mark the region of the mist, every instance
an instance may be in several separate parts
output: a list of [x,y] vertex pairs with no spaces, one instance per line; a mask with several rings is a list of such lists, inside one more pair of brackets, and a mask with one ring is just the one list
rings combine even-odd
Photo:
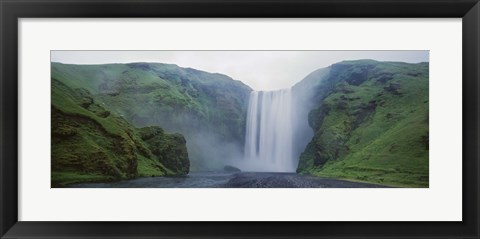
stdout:
[[144,62],[158,62],[175,64],[181,67],[189,67],[209,72],[224,74],[241,81],[255,90],[259,91],[285,89],[291,87],[310,73],[316,70],[344,60],[371,59],[381,61],[396,61],[416,63],[429,61],[429,51],[370,51],[366,50],[348,51],[313,51],[52,51],[52,61],[70,64],[98,64]]
[[155,125],[163,128],[168,133],[180,133],[185,137],[191,166],[190,171],[216,171],[223,170],[224,166],[229,165],[235,165],[243,156],[243,136],[239,139],[227,139],[217,132],[217,130],[204,120],[193,114],[181,111],[173,114],[166,114],[159,111],[157,112],[152,112],[148,115],[139,116],[134,112],[129,112],[126,116],[136,127],[143,127]]
[[[52,60],[70,63],[103,63],[114,56],[120,56],[116,62],[131,62],[135,59],[178,64],[212,72],[221,72],[240,80],[255,89],[276,89],[265,91],[258,91],[260,96],[269,95],[267,104],[265,98],[257,99],[257,109],[249,114],[255,114],[251,118],[257,126],[248,125],[248,115],[241,115],[245,118],[234,118],[227,116],[221,116],[220,120],[244,122],[243,126],[235,133],[229,132],[231,123],[220,122],[212,116],[200,116],[189,109],[178,106],[173,102],[169,105],[158,100],[154,101],[146,101],[136,100],[134,105],[127,107],[122,106],[122,112],[116,112],[138,127],[142,127],[154,125],[162,127],[167,133],[180,133],[185,137],[192,171],[223,170],[224,166],[231,165],[246,171],[262,171],[295,172],[300,156],[312,138],[314,133],[309,123],[309,113],[319,101],[313,93],[319,91],[316,88],[329,72],[328,64],[343,60],[355,59],[368,55],[370,59],[375,59],[411,62],[428,61],[428,51],[215,51],[192,51],[112,52],[108,51],[92,52],[85,51],[77,52],[62,51],[52,53]],[[202,81],[197,77],[205,73],[193,73],[198,70],[186,69],[176,70],[174,75],[168,75],[170,69],[154,71],[161,77],[183,86],[189,82]],[[124,82],[113,79],[101,72],[95,77],[103,81],[99,86],[104,99],[122,89]],[[203,89],[215,101],[228,99],[238,86],[233,86],[229,93],[217,85],[196,85],[193,94]],[[288,100],[279,101],[282,90],[275,90],[280,87],[292,92]],[[240,94],[236,95],[248,104],[249,96]],[[92,62],[92,57],[98,55],[103,56],[96,62]],[[141,68],[146,63],[136,63],[131,66]],[[224,104],[238,104],[235,99]],[[138,89],[148,91],[135,93],[147,94],[149,89]],[[218,107],[215,102],[211,107]],[[190,75],[195,80],[189,80]]]

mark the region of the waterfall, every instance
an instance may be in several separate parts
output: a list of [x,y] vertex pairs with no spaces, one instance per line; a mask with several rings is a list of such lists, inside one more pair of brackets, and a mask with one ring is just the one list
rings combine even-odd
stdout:
[[275,91],[253,91],[250,95],[247,115],[247,119],[244,157],[245,155],[245,169],[249,171],[280,172],[294,172],[296,168],[295,161],[293,155],[293,144],[292,139],[293,135],[292,112],[292,98],[291,89],[284,89]]

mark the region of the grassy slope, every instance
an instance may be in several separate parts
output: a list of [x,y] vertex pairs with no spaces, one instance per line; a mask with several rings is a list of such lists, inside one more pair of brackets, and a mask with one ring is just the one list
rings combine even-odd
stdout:
[[[85,88],[79,88],[73,89],[52,77],[52,166],[52,187],[61,187],[71,183],[103,181],[109,181],[144,176],[174,174],[185,174],[185,168],[172,170],[164,166],[161,158],[152,152],[153,148],[141,138],[140,130],[134,127],[122,118],[115,115],[97,103],[94,96]],[[171,148],[160,152],[167,155],[171,151],[177,152],[183,163],[188,162],[184,140],[181,135],[161,135],[155,137],[163,139],[162,146]],[[188,174],[188,164],[186,168]]]
[[384,63],[372,61],[351,61],[333,65],[330,70],[330,75],[325,78],[320,86],[329,90],[317,96],[320,103],[310,114],[309,121],[315,133],[314,137],[301,156],[298,171],[319,176],[341,178],[399,186],[420,187],[428,187],[428,64]]
[[138,127],[153,125],[158,125],[170,132],[178,132],[184,134],[189,144],[189,151],[193,169],[212,159],[207,157],[216,153],[202,152],[202,145],[195,145],[199,135],[204,132],[212,133],[219,141],[243,146],[245,119],[248,95],[251,89],[239,81],[235,81],[225,75],[208,73],[188,68],[181,68],[175,65],[154,63],[113,64],[103,65],[68,65],[56,63],[52,63],[52,77],[59,79],[67,85],[73,88],[84,88],[90,91],[96,98],[100,105],[107,105],[112,112],[123,117],[133,124]]

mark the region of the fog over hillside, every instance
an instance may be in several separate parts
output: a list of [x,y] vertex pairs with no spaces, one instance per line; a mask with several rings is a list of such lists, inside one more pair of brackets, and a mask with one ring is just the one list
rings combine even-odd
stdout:
[[224,74],[241,81],[255,90],[273,90],[289,88],[300,81],[312,72],[320,68],[324,68],[341,61],[348,60],[371,59],[381,61],[395,61],[412,63],[429,62],[429,51],[296,51],[292,51],[52,51],[51,58],[52,62],[59,62],[69,64],[99,64],[145,62],[175,64],[181,67],[188,67],[208,72]]
[[[258,172],[299,174],[361,181],[385,185],[425,187],[429,185],[429,114],[429,74],[428,51],[246,51],[208,52],[201,51],[177,52],[78,52],[60,51],[52,54],[51,70],[52,110],[52,185],[61,186],[82,182],[105,182],[149,176],[154,177],[176,176],[212,172]],[[150,57],[157,57],[157,61],[132,61]],[[105,64],[100,62],[116,57],[118,62]],[[367,59],[355,59],[365,54],[372,56]],[[388,58],[394,61],[381,61],[372,58]],[[158,59],[171,60],[176,63],[159,62]],[[184,63],[200,67],[183,67]],[[338,58],[343,60],[328,63]],[[244,185],[257,185],[250,182]]]

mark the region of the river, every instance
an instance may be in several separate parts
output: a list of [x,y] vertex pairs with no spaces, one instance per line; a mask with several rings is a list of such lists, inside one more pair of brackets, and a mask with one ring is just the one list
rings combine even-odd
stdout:
[[246,172],[238,173],[216,172],[193,172],[185,176],[163,177],[148,177],[109,183],[87,183],[75,184],[68,186],[74,188],[368,188],[387,187],[381,185],[333,179],[322,178],[291,173],[268,173]]

